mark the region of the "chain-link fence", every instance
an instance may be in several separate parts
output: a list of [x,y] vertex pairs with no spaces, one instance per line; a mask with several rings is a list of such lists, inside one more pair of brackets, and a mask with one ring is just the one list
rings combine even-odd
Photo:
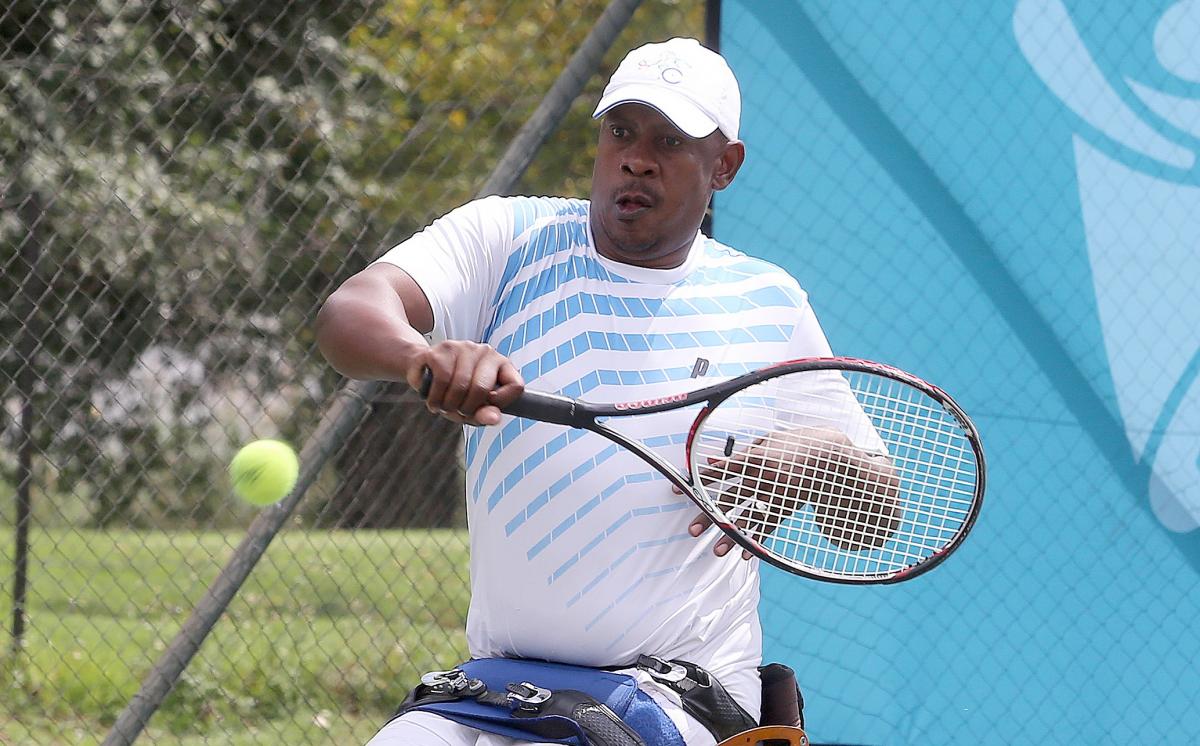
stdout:
[[[230,557],[257,513],[231,498],[225,466],[237,446],[256,437],[306,442],[342,382],[315,353],[311,322],[324,297],[383,250],[475,193],[603,12],[607,2],[400,0],[204,2],[20,0],[0,8],[0,399],[5,415],[0,432],[0,604],[10,641],[0,659],[0,744],[99,742]],[[152,720],[143,738],[155,743],[364,742],[421,673],[461,660],[467,596],[458,429],[429,417],[402,387],[388,387],[370,401],[358,427],[340,443],[302,502]],[[704,33],[704,3],[646,0],[520,181],[517,192],[587,195],[594,140],[589,108],[623,51],[644,41]]]

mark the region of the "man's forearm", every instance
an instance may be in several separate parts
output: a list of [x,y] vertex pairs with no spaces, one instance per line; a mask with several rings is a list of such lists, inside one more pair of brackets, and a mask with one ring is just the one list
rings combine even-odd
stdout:
[[336,292],[325,303],[318,314],[315,324],[317,343],[326,360],[340,373],[350,378],[361,380],[404,380],[415,355],[427,349],[428,345],[423,335],[411,326],[398,299],[379,290],[350,288]]

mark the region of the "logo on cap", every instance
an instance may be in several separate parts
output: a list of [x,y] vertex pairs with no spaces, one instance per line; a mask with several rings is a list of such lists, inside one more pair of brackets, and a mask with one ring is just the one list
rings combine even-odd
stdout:
[[643,71],[649,68],[658,68],[661,79],[670,84],[677,84],[683,82],[684,74],[682,68],[691,67],[677,55],[667,52],[661,52],[656,58],[641,60],[638,65]]

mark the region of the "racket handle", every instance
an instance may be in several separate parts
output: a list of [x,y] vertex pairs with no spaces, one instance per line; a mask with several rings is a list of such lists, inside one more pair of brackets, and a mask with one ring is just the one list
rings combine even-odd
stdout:
[[576,410],[576,402],[571,398],[548,393],[526,390],[514,402],[503,408],[504,413],[511,415],[553,424],[575,427],[581,427]]

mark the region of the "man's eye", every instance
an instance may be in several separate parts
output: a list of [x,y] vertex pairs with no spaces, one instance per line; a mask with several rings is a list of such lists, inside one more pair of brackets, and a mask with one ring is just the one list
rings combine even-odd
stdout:
[[614,125],[610,129],[613,136],[619,138],[624,137],[627,133],[626,128]]
[[677,137],[667,136],[664,140],[665,144],[670,147],[674,148],[679,146],[683,144],[683,140]]

